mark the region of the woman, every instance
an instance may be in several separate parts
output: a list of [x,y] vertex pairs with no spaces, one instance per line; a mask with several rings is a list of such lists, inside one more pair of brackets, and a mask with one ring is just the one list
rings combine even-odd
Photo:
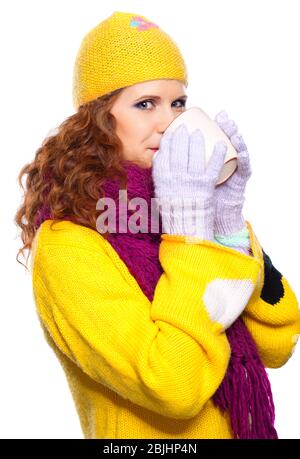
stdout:
[[[299,308],[296,297],[286,279],[278,272],[262,249],[249,223],[244,220],[242,210],[246,183],[251,174],[248,152],[234,122],[223,111],[215,118],[238,152],[238,169],[228,181],[216,188],[216,182],[224,161],[226,150],[222,142],[216,144],[208,165],[204,167],[204,147],[202,133],[198,130],[189,136],[184,126],[163,137],[165,129],[185,108],[187,80],[186,68],[180,52],[173,40],[155,24],[144,17],[128,13],[116,12],[89,32],[83,40],[75,62],[73,88],[75,113],[62,123],[56,134],[47,138],[37,152],[34,161],[21,170],[19,180],[27,173],[26,191],[23,204],[16,215],[16,221],[22,230],[23,251],[27,248],[32,254],[31,264],[34,294],[38,315],[46,337],[64,369],[76,407],[85,438],[277,438],[274,422],[274,405],[265,367],[278,368],[285,364],[293,352],[300,330]],[[117,226],[105,208],[105,202],[114,204]],[[181,205],[184,200],[193,201],[196,207]],[[149,211],[159,210],[157,221]],[[153,222],[159,224],[158,232],[151,229]],[[144,203],[137,212],[136,202]]]

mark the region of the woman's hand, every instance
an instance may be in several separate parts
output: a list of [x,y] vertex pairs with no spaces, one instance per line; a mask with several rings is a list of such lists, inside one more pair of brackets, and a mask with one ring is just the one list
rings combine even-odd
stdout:
[[245,143],[234,121],[229,119],[226,111],[221,111],[215,116],[215,121],[224,132],[230,140],[237,152],[237,169],[231,177],[224,183],[217,186],[215,194],[215,210],[214,235],[229,235],[240,231],[245,226],[245,222],[242,211],[245,198],[244,193],[247,182],[251,175],[251,170],[249,154]]
[[[158,153],[153,159],[152,172],[155,190],[155,195],[158,200],[162,217],[163,233],[200,237],[199,238],[213,241],[214,233],[214,206],[215,200],[214,196],[216,183],[224,162],[227,147],[223,141],[217,142],[207,165],[205,163],[205,149],[203,133],[198,129],[189,135],[186,125],[181,125],[172,133],[168,133],[163,136]],[[170,204],[173,210],[171,213]]]

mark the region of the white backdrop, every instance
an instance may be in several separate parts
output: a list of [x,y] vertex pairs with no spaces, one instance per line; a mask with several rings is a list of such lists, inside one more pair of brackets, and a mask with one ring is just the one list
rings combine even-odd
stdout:
[[[93,27],[116,11],[126,11],[146,16],[172,36],[179,46],[187,63],[189,78],[187,107],[199,105],[212,117],[223,107],[237,123],[249,149],[253,173],[247,187],[244,215],[251,223],[264,249],[277,269],[288,279],[296,294],[300,299],[298,226],[299,222],[299,160],[300,150],[298,141],[300,96],[299,91],[300,72],[299,61],[300,27],[297,0],[226,0],[144,1],[54,0],[32,1],[11,0],[0,5],[1,63],[1,113],[2,163],[0,231],[3,244],[1,295],[1,402],[0,437],[8,438],[83,438],[77,415],[63,371],[53,352],[45,342],[35,311],[30,276],[14,259],[21,244],[13,218],[21,202],[21,193],[16,178],[22,166],[33,159],[37,149],[49,132],[74,112],[71,94],[74,59],[84,35]],[[300,343],[291,358],[281,369],[267,370],[270,378],[276,410],[276,427],[280,438],[300,438],[299,414],[300,410]]]

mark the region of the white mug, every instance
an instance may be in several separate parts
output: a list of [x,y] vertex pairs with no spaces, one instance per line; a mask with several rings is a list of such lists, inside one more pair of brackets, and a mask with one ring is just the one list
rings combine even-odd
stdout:
[[[195,129],[200,129],[204,137],[206,160],[206,165],[213,151],[215,143],[221,140],[225,142],[227,146],[227,153],[224,161],[224,165],[220,173],[217,183],[217,185],[225,182],[235,171],[237,167],[237,153],[229,139],[216,122],[211,119],[200,107],[191,107],[175,118],[171,124],[167,128],[164,135],[169,132],[173,132],[180,124],[185,124],[190,135]],[[159,149],[155,154],[154,157],[158,154]]]

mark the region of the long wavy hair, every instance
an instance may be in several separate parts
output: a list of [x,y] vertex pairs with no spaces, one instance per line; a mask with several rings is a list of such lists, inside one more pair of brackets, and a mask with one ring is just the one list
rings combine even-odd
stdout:
[[[122,144],[115,131],[116,125],[116,119],[109,111],[124,88],[120,88],[79,107],[77,112],[69,117],[59,125],[55,133],[46,137],[36,152],[34,160],[22,167],[18,177],[18,182],[23,191],[23,201],[15,216],[14,221],[21,230],[20,236],[23,243],[16,256],[16,260],[27,269],[27,264],[35,234],[38,228],[37,221],[38,213],[42,206],[46,207],[51,213],[52,225],[66,217],[74,222],[96,230],[96,221],[100,213],[96,208],[97,200],[104,195],[101,185],[108,178],[116,178],[120,181],[122,188],[127,187],[127,179],[122,162],[121,152]],[[25,260],[24,250],[29,250],[25,265],[18,260],[20,253]],[[25,189],[22,183],[22,178],[27,173]],[[104,232],[103,237],[108,237]]]

